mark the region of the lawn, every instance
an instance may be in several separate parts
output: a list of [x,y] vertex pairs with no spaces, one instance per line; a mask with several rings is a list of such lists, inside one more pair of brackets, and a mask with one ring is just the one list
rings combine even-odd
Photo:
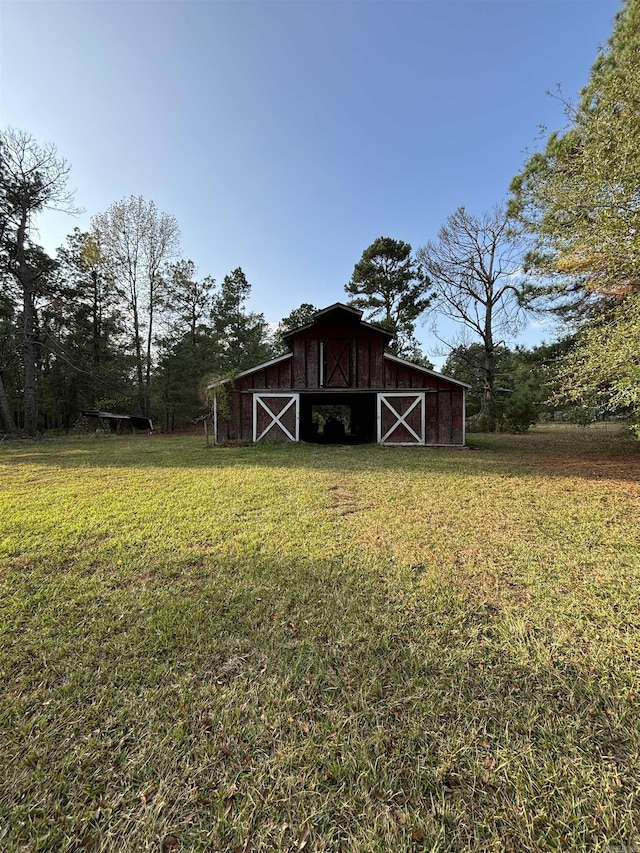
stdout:
[[640,446],[611,427],[599,430],[537,428],[526,436],[469,436],[471,449],[291,446],[205,448],[202,437],[97,437],[0,444],[0,850],[5,851],[158,851],[333,851],[626,851],[640,844]]

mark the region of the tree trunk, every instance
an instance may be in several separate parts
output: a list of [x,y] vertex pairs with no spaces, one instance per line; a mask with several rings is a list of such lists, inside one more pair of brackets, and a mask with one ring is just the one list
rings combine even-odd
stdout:
[[91,275],[93,287],[92,302],[92,383],[91,387],[92,399],[92,405],[95,409],[97,402],[97,393],[96,376],[98,373],[100,365],[100,349],[101,327],[101,320],[99,307],[98,274],[96,270],[92,270]]
[[34,295],[31,288],[25,287],[23,305],[23,344],[22,349],[24,373],[23,390],[23,399],[25,428],[26,434],[34,438],[37,434],[37,384],[36,367],[35,318],[35,310],[33,302]]
[[21,284],[23,296],[23,340],[22,344],[23,366],[23,393],[24,423],[26,434],[34,438],[37,434],[38,421],[37,402],[37,382],[36,369],[37,355],[35,335],[35,292],[33,271],[29,266],[25,250],[28,216],[27,211],[23,210],[17,232],[16,247],[16,259],[17,277]]
[[2,422],[4,430],[7,434],[15,434],[17,430],[11,411],[1,375],[0,376],[0,421]]
[[492,328],[493,312],[493,289],[492,285],[487,294],[487,302],[484,331],[485,367],[485,383],[483,404],[486,412],[488,431],[493,432],[497,429],[495,393],[495,353]]
[[148,318],[148,330],[146,346],[145,373],[145,410],[144,414],[149,417],[151,416],[151,376],[152,354],[152,348],[153,318],[154,310],[153,302],[155,298],[153,283],[152,281],[150,292],[150,302]]
[[496,418],[495,389],[495,376],[494,353],[493,348],[485,350],[485,376],[484,399],[483,404],[486,412],[487,430],[491,432],[495,431],[497,427]]
[[141,415],[146,417],[147,413],[145,407],[144,379],[143,372],[142,349],[141,343],[139,321],[137,307],[134,307],[133,315],[134,323],[135,350],[136,354],[136,367],[138,390],[138,397]]

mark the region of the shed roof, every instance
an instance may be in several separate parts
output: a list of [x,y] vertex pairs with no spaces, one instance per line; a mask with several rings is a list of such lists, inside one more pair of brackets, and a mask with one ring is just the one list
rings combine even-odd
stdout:
[[471,388],[472,386],[467,383],[458,380],[434,370],[425,367],[416,363],[388,353],[384,353],[384,358],[409,367],[415,370],[422,372],[440,379],[444,379],[451,382],[466,388]]
[[219,380],[207,385],[207,390],[226,384],[235,380],[276,364],[287,360],[293,358],[293,352],[289,352],[285,354],[261,363],[251,368],[245,370],[232,376]]

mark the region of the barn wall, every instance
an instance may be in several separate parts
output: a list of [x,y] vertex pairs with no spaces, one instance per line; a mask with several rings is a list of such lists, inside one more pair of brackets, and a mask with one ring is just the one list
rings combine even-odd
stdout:
[[[373,332],[356,330],[351,326],[332,326],[325,329],[310,330],[295,337],[292,342],[293,362],[291,389],[296,391],[315,390],[323,387],[346,388],[353,390],[367,390],[383,387],[383,370],[382,366],[386,337]],[[320,354],[323,350],[325,361],[332,346],[336,346],[341,350],[343,342],[348,343],[349,363],[349,382],[341,385],[325,386],[321,385],[321,375]]]
[[[464,390],[440,390],[437,394],[428,396],[436,398],[437,406],[436,417],[430,421],[430,429],[427,427],[426,443],[446,445],[462,445],[464,441],[463,403],[464,399]],[[429,415],[426,420],[429,424]]]
[[[425,445],[460,445],[464,444],[463,391],[456,389],[432,392],[425,395]],[[226,422],[223,417],[218,418],[218,442],[234,441],[251,442],[253,438],[253,394],[236,390],[231,396],[231,418]],[[316,395],[312,398],[316,404],[323,399]],[[373,438],[375,431],[372,426],[371,433]],[[335,392],[330,396],[335,400]],[[362,399],[369,398],[366,394]]]
[[[233,441],[251,442],[253,438],[253,392],[293,392],[317,396],[392,391],[426,391],[425,406],[425,443],[433,445],[462,445],[464,441],[464,389],[456,382],[386,356],[387,337],[369,328],[360,329],[349,326],[328,326],[307,329],[291,339],[292,356],[263,366],[235,380],[230,389],[230,419],[218,418],[218,442]],[[333,382],[338,384],[320,385],[327,364],[337,366]],[[328,362],[320,365],[321,352],[331,346],[335,343]],[[348,386],[344,375],[348,374]]]

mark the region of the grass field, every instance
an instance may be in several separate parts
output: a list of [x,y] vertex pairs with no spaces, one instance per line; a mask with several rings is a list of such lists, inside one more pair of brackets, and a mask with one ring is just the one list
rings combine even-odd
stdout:
[[334,851],[625,851],[640,843],[640,447],[615,430],[539,428],[524,436],[470,436],[473,450],[362,447],[280,446],[206,449],[202,438],[89,438],[0,444],[0,850],[34,851]]

